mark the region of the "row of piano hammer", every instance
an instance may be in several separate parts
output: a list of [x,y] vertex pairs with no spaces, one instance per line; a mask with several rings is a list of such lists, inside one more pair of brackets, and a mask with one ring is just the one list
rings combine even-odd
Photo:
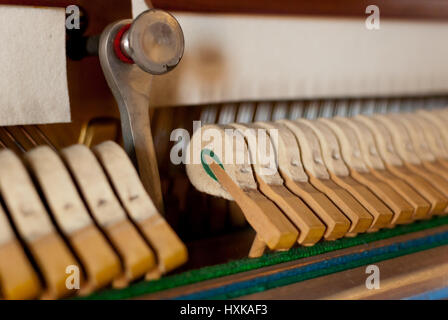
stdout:
[[62,150],[59,154],[48,146],[40,146],[26,153],[22,159],[8,149],[0,150],[0,296],[5,299],[58,298],[76,294],[84,295],[111,284],[116,287],[123,287],[133,280],[144,277],[151,279],[176,268],[187,260],[187,251],[184,245],[159,213],[144,188],[135,169],[123,149],[113,142],[104,142],[92,150],[82,145],[76,145]]
[[[189,157],[199,150],[211,150],[202,164],[192,163],[186,165],[187,173],[192,183],[198,190],[217,196],[236,201],[249,223],[257,233],[248,256],[255,257],[262,255],[266,247],[272,250],[289,250],[296,242],[304,246],[311,246],[322,239],[333,240],[366,232],[371,232],[447,213],[448,194],[448,108],[435,111],[421,111],[410,113],[359,115],[352,118],[335,117],[312,120],[299,119],[247,124],[207,125],[194,133],[189,145]],[[273,174],[265,174],[259,146],[254,145],[259,137],[255,134],[261,129],[268,133],[267,152],[274,152],[278,170]],[[210,136],[203,136],[207,129],[217,130],[222,135],[220,141],[234,141],[239,134],[243,137],[244,145],[238,149],[238,144],[214,143]],[[226,147],[233,148],[234,153],[243,152],[248,154],[244,163],[222,163],[220,157],[225,158]],[[273,139],[272,129],[276,129],[276,139]],[[237,131],[228,131],[229,127]]]

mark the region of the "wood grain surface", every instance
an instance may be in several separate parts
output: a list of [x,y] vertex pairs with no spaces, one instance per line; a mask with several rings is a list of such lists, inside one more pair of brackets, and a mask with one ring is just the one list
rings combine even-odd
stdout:
[[414,0],[397,0],[393,1],[383,0],[378,0],[374,2],[363,0],[359,1],[341,0],[325,0],[317,1],[295,0],[281,0],[277,1],[265,0],[246,0],[242,1],[236,0],[192,0],[188,1],[182,0],[152,0],[154,7],[168,10],[179,11],[211,13],[244,13],[267,14],[301,15],[324,16],[334,16],[357,17],[366,16],[365,11],[368,5],[375,4],[380,8],[381,16],[389,18],[424,19],[434,19],[445,20],[448,16],[448,2],[441,0],[430,0],[426,1]]
[[[271,275],[284,271],[313,264],[322,261],[389,245],[435,234],[448,230],[448,225],[435,228],[399,236],[349,248],[284,263],[223,277],[192,284],[163,291],[139,297],[139,299],[167,299],[212,289],[234,283],[253,279],[264,276]],[[322,298],[336,292],[343,294],[348,290],[361,284],[365,288],[364,284],[366,279],[365,268],[360,267],[341,272],[336,273],[332,275],[321,277],[258,293],[253,295],[240,297],[250,299],[305,299]],[[446,245],[438,248],[427,250],[429,254],[412,254],[398,258],[392,259],[377,263],[379,265],[387,264],[390,261],[398,260],[391,269],[389,275],[384,274],[382,279],[390,278],[396,276],[407,275],[411,276],[421,268],[426,268],[437,267],[441,265],[446,265],[448,251],[446,249]],[[344,275],[341,281],[337,283],[319,280],[328,277],[334,277],[331,279],[337,279]],[[285,289],[281,289],[293,286],[299,286],[306,283],[310,290],[305,289]],[[357,272],[357,269],[364,269],[360,276]],[[394,290],[398,288],[399,282],[394,288]],[[443,250],[447,252],[442,255]],[[439,256],[444,258],[439,260]],[[426,262],[420,261],[426,259]],[[393,272],[396,267],[396,273]]]

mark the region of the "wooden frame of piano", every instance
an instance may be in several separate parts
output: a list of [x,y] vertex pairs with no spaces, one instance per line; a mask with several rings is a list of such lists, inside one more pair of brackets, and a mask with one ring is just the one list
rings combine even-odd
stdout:
[[[189,202],[177,196],[189,193],[189,183],[182,170],[165,165],[170,145],[164,142],[173,128],[185,127],[178,119],[200,119],[200,115],[203,110],[215,108],[216,122],[227,105],[184,107],[175,109],[167,108],[151,110],[153,132],[162,179],[162,185],[169,198],[165,198],[167,205],[167,219],[174,227],[178,227],[182,236],[190,240],[189,246],[191,259],[185,269],[193,269],[206,265],[221,263],[237,258],[244,258],[253,235],[252,231],[244,229],[245,224],[236,208],[224,200],[214,199],[194,192],[190,193],[192,202],[209,205],[192,211],[192,220],[186,224],[179,213],[185,212],[178,208],[192,209]],[[80,61],[68,61],[68,71],[73,123],[69,125],[46,125],[34,127],[0,129],[6,139],[1,139],[3,146],[14,146],[19,152],[24,143],[18,145],[14,138],[19,133],[13,130],[40,130],[44,137],[41,143],[47,143],[46,138],[58,149],[78,141],[83,132],[89,128],[87,124],[93,118],[99,117],[109,119],[113,122],[118,118],[118,110],[106,84],[96,57],[90,57]],[[215,1],[211,2],[200,0],[189,1],[155,0],[151,2],[157,7],[168,10],[194,12],[275,14],[323,16],[364,16],[368,2],[324,1],[318,5],[303,1],[286,0],[274,2],[266,0],[262,1]],[[63,7],[70,4],[77,4],[84,8],[90,17],[87,34],[98,34],[110,22],[131,16],[130,2],[115,0],[101,3],[84,0],[69,1],[61,0],[0,0],[0,4],[34,5]],[[321,294],[326,281],[332,281],[333,295],[327,295],[332,298],[368,298],[352,288],[347,288],[342,281],[332,280],[339,275],[328,275],[323,278],[301,282],[296,286],[287,289],[279,289],[248,297],[253,298],[322,298],[327,296]],[[382,15],[395,18],[440,20],[448,18],[448,5],[442,0],[434,0],[427,2],[402,0],[393,4],[386,0],[380,0],[379,4],[382,8]],[[348,114],[355,113],[356,103],[360,101],[367,105],[369,101],[374,101],[377,109],[384,107],[384,100],[390,108],[409,110],[416,103],[424,101],[429,107],[446,104],[446,97],[393,97],[389,99],[356,99],[352,98],[320,101],[316,100],[320,106],[326,101],[347,101],[354,108],[347,110]],[[390,270],[397,266],[410,266],[421,261],[434,261],[430,263],[417,265],[422,270],[437,270],[433,267],[443,265],[446,254],[441,248],[429,250],[416,256],[405,256],[398,261],[383,262],[390,266]],[[325,108],[315,109],[315,101],[272,101],[272,105],[280,103],[286,104],[289,111],[299,102],[303,106],[302,115],[323,115]],[[276,265],[216,280],[222,283],[234,283],[239,279],[249,277],[249,273],[259,275],[278,272],[286,265]],[[440,267],[433,278],[424,278],[424,273],[415,273],[410,277],[427,289],[443,279]],[[205,233],[200,234],[202,238],[214,234],[218,235],[204,241],[192,237],[204,224],[209,209],[214,211],[213,220],[206,221],[212,227]],[[384,296],[373,295],[369,298],[397,298],[405,291],[412,292],[408,281],[405,289],[392,286]],[[216,285],[203,282],[176,289],[178,293],[185,294]],[[165,291],[146,298],[164,298],[173,296],[173,291]],[[411,272],[412,270],[403,268],[398,271],[390,271],[390,278],[398,277],[398,272]],[[233,224],[234,233],[229,235],[221,226]],[[349,253],[365,250],[363,246],[345,249]],[[104,136],[118,135],[115,125]],[[103,136],[100,131],[99,135],[91,143],[100,142]],[[325,259],[336,253],[330,253],[315,259]],[[289,264],[303,264],[308,260],[300,260]],[[208,252],[207,262],[202,259],[204,251]],[[231,247],[230,243],[241,243],[240,247]],[[421,236],[427,236],[433,233],[422,231]],[[389,245],[399,239],[385,240]],[[230,218],[221,212],[230,211]],[[294,294],[301,289],[302,295]],[[354,274],[354,271],[343,271],[347,273]],[[169,214],[175,211],[177,215]],[[332,112],[337,113],[336,107]]]

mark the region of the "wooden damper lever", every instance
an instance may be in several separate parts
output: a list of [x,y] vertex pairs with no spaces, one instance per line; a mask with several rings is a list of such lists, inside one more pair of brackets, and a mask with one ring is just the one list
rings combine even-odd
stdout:
[[[385,163],[386,167],[390,172],[404,180],[423,196],[431,205],[429,215],[437,214],[441,214],[447,205],[446,198],[423,176],[418,174],[411,168],[419,166],[419,158],[408,149],[414,148],[410,142],[405,143],[405,147],[401,147],[403,142],[399,141],[400,134],[395,133],[395,142],[391,133],[385,125],[386,121],[382,122],[379,117],[371,118],[364,116],[357,116],[356,118],[363,122],[370,129],[374,136],[378,147],[379,152]],[[427,218],[428,215],[424,215],[422,211],[420,216],[414,216],[414,219],[420,219]],[[406,135],[405,131],[401,130],[401,134]],[[400,155],[398,150],[401,150]]]
[[249,153],[242,134],[235,130],[227,130],[231,127],[212,125],[206,125],[195,132],[188,146],[188,152],[190,159],[186,166],[187,173],[193,185],[199,190],[216,196],[235,201],[241,209],[245,217],[257,234],[249,254],[250,257],[257,257],[262,255],[266,246],[273,250],[286,250],[292,247],[299,236],[299,232],[274,203],[259,191],[249,160]]

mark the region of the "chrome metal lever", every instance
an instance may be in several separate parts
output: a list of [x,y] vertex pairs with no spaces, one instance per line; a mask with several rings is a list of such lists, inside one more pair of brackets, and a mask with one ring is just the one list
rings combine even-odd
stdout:
[[114,23],[108,26],[101,35],[99,46],[99,58],[107,82],[118,104],[121,118],[121,125],[125,149],[133,162],[137,167],[144,185],[159,211],[163,213],[163,202],[156,156],[153,141],[150,124],[149,105],[149,92],[152,75],[166,73],[175,67],[181,60],[184,48],[184,41],[182,29],[174,17],[165,11],[151,9],[144,12],[134,20],[125,20]]

